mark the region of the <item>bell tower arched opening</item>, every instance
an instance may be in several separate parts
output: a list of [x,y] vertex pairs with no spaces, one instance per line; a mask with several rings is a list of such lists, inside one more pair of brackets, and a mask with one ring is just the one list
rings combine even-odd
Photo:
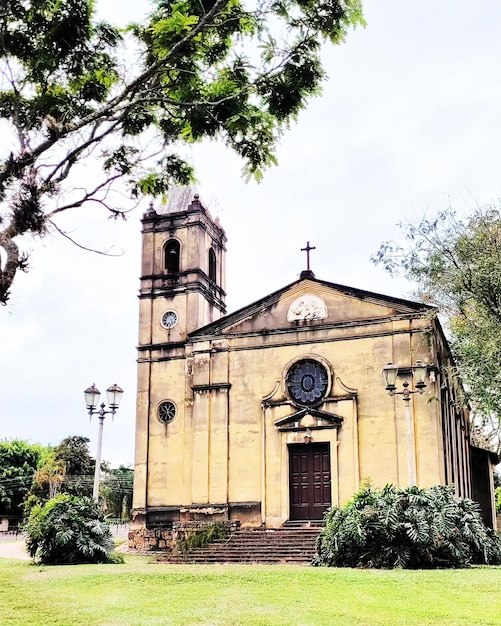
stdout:
[[164,267],[165,271],[169,274],[175,274],[179,273],[180,269],[180,257],[181,247],[179,242],[175,239],[171,239],[166,242],[164,249]]
[[208,253],[208,264],[209,276],[210,280],[216,283],[217,273],[217,266],[216,255],[213,248],[211,246]]

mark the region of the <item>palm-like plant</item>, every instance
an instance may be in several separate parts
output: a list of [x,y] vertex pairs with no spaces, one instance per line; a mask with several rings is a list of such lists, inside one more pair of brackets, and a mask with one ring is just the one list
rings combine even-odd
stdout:
[[59,488],[63,482],[66,474],[66,464],[64,460],[60,459],[56,459],[55,455],[52,451],[52,453],[41,468],[35,472],[33,479],[36,485],[42,488],[46,485],[48,486],[49,499],[55,497]]
[[495,532],[485,526],[481,518],[478,505],[473,500],[456,498],[452,486],[436,486],[425,489],[414,487],[399,489],[389,484],[381,490],[374,489],[366,483],[352,500],[342,507],[335,507],[326,514],[325,526],[317,542],[317,553],[314,560],[315,565],[388,568],[398,567],[409,568],[466,567],[474,563],[501,564],[501,541]]
[[35,506],[31,512],[27,528],[27,550],[31,557],[45,564],[84,563],[95,563],[108,562],[114,546],[109,526],[103,519],[99,506],[92,499],[85,497],[78,497],[67,494],[59,494],[42,506]]

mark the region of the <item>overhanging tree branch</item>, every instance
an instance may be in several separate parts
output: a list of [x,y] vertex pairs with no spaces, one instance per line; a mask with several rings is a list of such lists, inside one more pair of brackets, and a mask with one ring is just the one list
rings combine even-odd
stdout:
[[[0,302],[5,304],[16,272],[26,264],[14,240],[30,233],[43,234],[46,223],[60,213],[93,201],[117,216],[125,213],[99,195],[121,179],[126,181],[133,202],[141,195],[164,195],[174,183],[185,184],[194,179],[193,168],[176,154],[172,146],[220,138],[244,160],[244,174],[260,179],[263,170],[276,162],[275,147],[278,138],[318,89],[324,77],[320,56],[321,41],[341,42],[349,28],[364,23],[359,0],[280,0],[247,10],[240,0],[187,0],[181,4],[158,1],[146,24],[129,28],[130,38],[141,48],[140,70],[129,80],[130,67],[121,67],[116,49],[121,33],[110,25],[93,23],[91,0],[30,1],[6,0],[0,13],[0,72],[5,79],[0,85],[0,118],[16,134],[8,155],[0,164],[0,217],[5,225],[0,237],[6,261],[0,269]],[[71,180],[77,168],[91,153],[102,170],[98,181],[90,183],[91,191],[76,190]],[[154,141],[163,152],[161,159],[140,148],[145,141]],[[268,33],[280,27],[284,33],[279,46],[280,32],[275,39]],[[242,54],[247,48],[252,65]]]

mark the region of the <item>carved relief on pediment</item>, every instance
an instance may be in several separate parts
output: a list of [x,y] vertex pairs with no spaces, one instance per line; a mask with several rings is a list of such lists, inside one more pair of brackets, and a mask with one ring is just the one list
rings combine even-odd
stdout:
[[304,294],[293,301],[288,310],[287,317],[287,321],[292,322],[309,320],[324,319],[328,317],[328,310],[325,301],[321,298],[312,294]]

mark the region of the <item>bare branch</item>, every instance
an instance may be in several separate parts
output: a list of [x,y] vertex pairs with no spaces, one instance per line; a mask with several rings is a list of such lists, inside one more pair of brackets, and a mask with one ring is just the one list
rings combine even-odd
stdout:
[[81,249],[101,255],[106,256],[115,257],[119,257],[123,255],[123,251],[119,254],[114,254],[110,252],[111,248],[106,251],[94,249],[79,243],[69,236],[69,234],[58,227],[56,223],[49,219],[49,222],[55,229],[60,234],[67,239],[76,246]]
[[120,174],[117,174],[108,178],[104,181],[98,184],[92,191],[88,192],[84,190],[84,195],[80,199],[62,206],[58,207],[46,215],[48,221],[57,214],[70,209],[80,207],[87,202],[95,202],[102,205],[110,212],[116,215],[123,215],[130,211],[123,211],[113,208],[108,205],[101,199],[95,198],[94,195],[101,190],[108,188],[108,192],[111,184],[116,180],[120,179],[124,175]]
[[92,130],[90,138],[70,152],[66,154],[64,158],[56,165],[54,167],[52,171],[44,180],[44,184],[47,185],[54,177],[57,171],[61,170],[60,174],[56,179],[56,184],[66,179],[74,164],[85,150],[87,150],[90,146],[98,144],[107,136],[115,132],[119,122],[115,122],[99,135],[96,134],[97,127],[101,124],[97,123]]

